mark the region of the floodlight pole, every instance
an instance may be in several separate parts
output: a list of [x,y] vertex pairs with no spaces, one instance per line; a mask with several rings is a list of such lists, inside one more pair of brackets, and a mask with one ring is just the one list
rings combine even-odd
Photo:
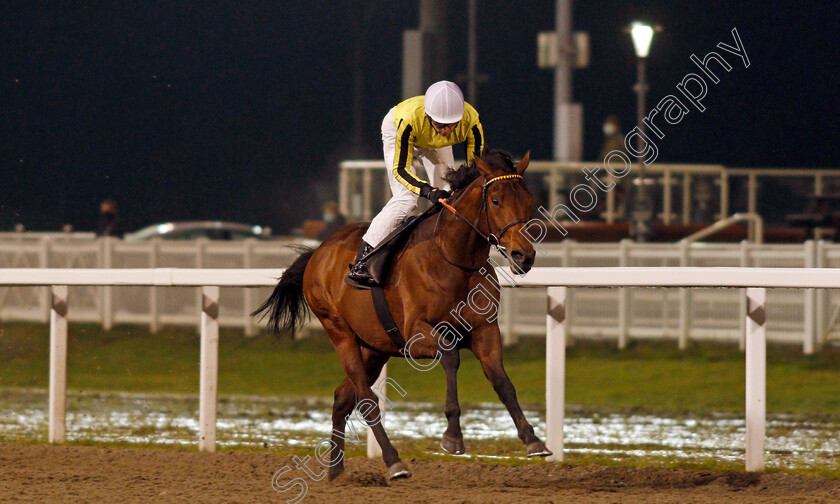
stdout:
[[572,161],[571,143],[573,124],[571,120],[570,109],[572,97],[572,54],[569,47],[571,34],[572,20],[572,0],[557,0],[555,10],[556,39],[558,46],[557,54],[558,58],[554,70],[554,123],[553,156],[556,161]]
[[[638,156],[636,184],[636,195],[632,217],[632,232],[634,239],[638,242],[647,242],[652,233],[653,209],[645,178],[645,164],[642,156]],[[640,133],[636,139],[636,146],[637,152],[643,152],[644,146],[643,136],[645,126],[643,121],[645,116],[646,106],[646,94],[648,90],[646,79],[646,59],[642,57],[637,57],[637,82],[634,88],[637,95],[637,127]]]
[[[646,242],[652,236],[652,231],[654,212],[652,201],[646,184],[644,159],[641,154],[644,149],[644,136],[645,126],[644,121],[646,109],[646,95],[649,88],[646,79],[646,61],[654,31],[652,27],[635,22],[630,29],[637,58],[637,81],[634,87],[637,97],[637,119],[636,124],[638,131],[636,142],[636,149],[639,154],[638,158],[637,175],[635,182],[635,195],[631,219],[631,236],[638,242]],[[638,28],[643,28],[642,33],[648,35],[639,37]]]
[[468,62],[467,75],[468,91],[467,95],[470,102],[473,106],[477,106],[477,36],[476,30],[477,20],[477,0],[469,0],[468,5]]

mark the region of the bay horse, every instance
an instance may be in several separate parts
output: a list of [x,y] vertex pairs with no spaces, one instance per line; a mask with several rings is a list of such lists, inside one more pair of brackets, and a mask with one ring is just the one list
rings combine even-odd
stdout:
[[[418,224],[402,249],[393,256],[389,274],[382,287],[398,328],[409,341],[410,359],[439,358],[446,375],[445,414],[449,423],[440,444],[448,453],[464,453],[456,375],[460,362],[459,349],[468,348],[476,355],[484,373],[512,417],[528,456],[547,456],[551,454],[522,413],[514,387],[503,366],[501,337],[497,317],[487,317],[487,310],[463,302],[478,285],[499,306],[500,288],[492,268],[487,266],[491,242],[501,245],[509,262],[521,273],[531,269],[536,254],[532,243],[518,230],[529,219],[532,197],[521,177],[530,162],[528,154],[515,166],[510,155],[500,151],[486,151],[470,165],[449,172],[446,178],[452,188],[451,206],[458,214],[443,210]],[[302,322],[308,307],[320,321],[335,348],[347,376],[334,392],[329,476],[332,480],[344,472],[343,456],[346,419],[356,406],[378,441],[390,480],[412,475],[389,440],[381,421],[378,400],[371,388],[389,357],[406,357],[387,334],[376,315],[370,292],[349,287],[343,280],[369,223],[357,223],[335,230],[318,248],[304,252],[285,270],[271,296],[252,315],[269,316],[269,328],[276,333],[293,332]],[[458,329],[458,336],[443,340],[434,327],[443,321]]]

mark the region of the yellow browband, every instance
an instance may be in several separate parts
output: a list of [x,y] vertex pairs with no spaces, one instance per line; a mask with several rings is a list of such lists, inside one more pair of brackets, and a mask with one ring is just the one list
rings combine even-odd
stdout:
[[510,174],[508,175],[504,175],[495,177],[487,181],[484,185],[484,187],[486,187],[497,180],[512,179],[514,178],[523,179],[523,176],[518,174]]

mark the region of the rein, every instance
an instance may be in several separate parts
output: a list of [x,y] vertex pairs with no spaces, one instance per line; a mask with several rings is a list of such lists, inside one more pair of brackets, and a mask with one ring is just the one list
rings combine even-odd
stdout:
[[[486,182],[482,187],[482,205],[479,212],[485,214],[488,230],[488,234],[484,233],[451,205],[442,201],[440,203],[454,215],[462,220],[480,236],[492,246],[496,248],[502,256],[509,260],[511,260],[507,253],[505,247],[501,245],[501,239],[504,233],[514,225],[527,222],[527,219],[517,219],[500,228],[496,225],[499,234],[492,233],[490,212],[487,203],[487,189],[492,183],[500,180],[515,179],[523,179],[523,176],[518,174],[510,174],[494,177]],[[445,257],[435,241],[434,240],[435,248],[444,260],[451,265],[464,269],[472,271],[477,271],[481,267],[475,267],[460,265],[451,261]]]

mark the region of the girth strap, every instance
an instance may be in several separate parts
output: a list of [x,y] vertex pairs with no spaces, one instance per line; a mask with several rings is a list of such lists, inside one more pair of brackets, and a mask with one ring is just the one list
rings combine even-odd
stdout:
[[391,341],[395,344],[401,354],[406,344],[406,342],[394,320],[386,300],[383,288],[380,286],[375,286],[370,289],[374,306],[377,316]]

